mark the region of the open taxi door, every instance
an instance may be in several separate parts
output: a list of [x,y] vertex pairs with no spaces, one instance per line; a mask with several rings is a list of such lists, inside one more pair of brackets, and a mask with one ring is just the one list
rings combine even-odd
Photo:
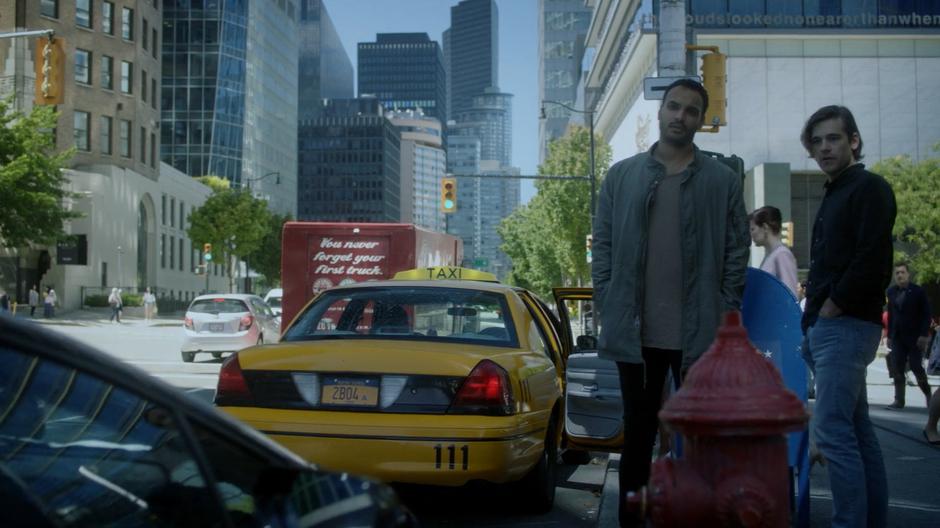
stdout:
[[562,325],[570,329],[569,336],[573,336],[566,363],[565,424],[566,447],[570,450],[619,451],[623,443],[623,412],[618,369],[615,362],[599,358],[597,351],[597,320],[593,305],[593,289],[580,287],[553,288],[557,309]]

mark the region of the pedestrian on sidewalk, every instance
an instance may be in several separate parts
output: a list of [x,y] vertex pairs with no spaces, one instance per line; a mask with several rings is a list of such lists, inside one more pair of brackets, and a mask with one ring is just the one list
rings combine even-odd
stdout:
[[3,288],[0,288],[0,314],[5,315],[10,309],[10,303],[9,298],[6,292]]
[[869,415],[866,380],[866,367],[874,360],[881,337],[881,317],[885,290],[891,278],[893,255],[892,232],[896,215],[896,201],[890,185],[880,176],[866,170],[860,162],[863,142],[854,117],[847,107],[833,105],[821,108],[807,120],[800,137],[802,144],[828,177],[823,200],[819,207],[813,227],[806,304],[802,325],[805,337],[802,349],[804,358],[815,374],[816,390],[815,415],[813,421],[817,444],[827,463],[833,502],[831,526],[836,527],[887,527],[888,488],[883,456]]
[[37,285],[33,285],[30,290],[28,296],[28,301],[30,309],[30,317],[33,318],[36,310],[40,304],[39,300],[40,298],[38,290]]
[[44,318],[53,318],[54,316],[55,308],[58,303],[57,296],[52,286],[47,286],[46,290],[46,294],[44,298]]
[[888,321],[887,345],[891,352],[895,372],[894,381],[895,394],[894,401],[886,408],[891,409],[902,409],[905,405],[906,384],[905,369],[909,367],[926,399],[928,407],[931,396],[931,391],[923,364],[923,359],[927,349],[931,318],[929,302],[925,291],[918,285],[911,281],[911,272],[907,262],[897,262],[894,268],[895,284],[888,288],[887,292],[889,316]]
[[797,262],[794,255],[781,239],[782,221],[782,213],[778,208],[771,206],[765,206],[755,210],[749,215],[750,235],[755,245],[765,249],[765,256],[759,268],[773,275],[787,286],[793,294],[799,298],[799,286],[797,274]]
[[156,311],[156,297],[151,291],[150,287],[147,287],[144,294],[142,299],[144,307],[145,320],[148,321],[152,320]]
[[121,290],[115,287],[109,296],[108,301],[112,311],[110,322],[114,322],[116,318],[118,324],[121,324],[121,315],[122,307]]
[[693,142],[696,131],[703,125],[709,97],[700,83],[681,78],[667,87],[658,115],[660,140],[648,151],[618,162],[609,170],[601,188],[593,228],[593,255],[592,272],[595,302],[600,311],[602,329],[598,345],[600,357],[617,362],[623,402],[624,440],[620,469],[620,526],[640,526],[643,522],[625,508],[626,493],[638,491],[649,479],[652,453],[667,374],[670,370],[677,385],[683,373],[705,352],[715,338],[723,311],[739,309],[743,292],[750,241],[740,176],[699,150]]

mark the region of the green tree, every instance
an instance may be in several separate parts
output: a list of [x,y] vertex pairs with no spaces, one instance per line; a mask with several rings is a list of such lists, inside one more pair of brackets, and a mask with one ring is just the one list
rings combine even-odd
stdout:
[[[898,213],[894,229],[896,240],[895,250],[897,258],[908,261],[917,274],[917,280],[921,283],[933,283],[940,282],[940,210],[937,206],[940,202],[940,157],[930,157],[916,163],[907,156],[897,156],[881,160],[872,167],[872,171],[883,176],[891,184],[896,197]],[[940,142],[933,147],[934,152],[940,152]]]
[[270,287],[277,287],[280,283],[280,275],[282,232],[284,224],[293,218],[289,215],[282,215],[274,213],[268,216],[266,233],[259,247],[248,256],[250,267],[259,273],[265,278],[264,283]]
[[237,258],[243,260],[259,248],[268,232],[269,216],[266,200],[254,198],[250,193],[243,190],[219,186],[200,207],[194,209],[189,217],[190,225],[187,231],[190,238],[197,244],[211,243],[214,261],[224,265],[229,282],[229,292],[235,292],[235,271]]
[[[563,285],[590,284],[590,266],[586,261],[586,236],[591,232],[590,217],[590,182],[586,180],[538,180],[535,185],[538,193],[528,205],[503,220],[499,230],[504,242],[501,248],[513,260],[513,270],[509,276],[510,282],[531,288],[541,295],[549,295],[552,287]],[[572,126],[564,136],[551,142],[545,163],[539,167],[539,175],[565,176],[570,175],[583,176],[590,175],[590,132],[586,127]],[[595,164],[598,189],[611,162],[611,150],[607,144],[595,137]]]
[[65,199],[74,196],[65,187],[68,180],[61,170],[74,153],[74,147],[55,154],[54,135],[58,115],[51,106],[35,106],[28,115],[12,108],[12,99],[0,100],[0,201],[3,205],[0,211],[0,245],[11,248],[22,248],[32,244],[50,244],[66,236],[63,227],[65,221],[81,216],[65,207]]

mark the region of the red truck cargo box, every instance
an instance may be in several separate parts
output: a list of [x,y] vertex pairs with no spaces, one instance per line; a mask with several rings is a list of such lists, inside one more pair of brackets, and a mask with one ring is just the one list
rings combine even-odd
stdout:
[[459,265],[462,260],[462,241],[455,236],[428,231],[409,224],[302,222],[289,222],[284,225],[282,241],[281,276],[283,290],[282,309],[282,329],[286,327],[308,301],[325,289],[354,282],[389,279],[399,271],[429,266]]

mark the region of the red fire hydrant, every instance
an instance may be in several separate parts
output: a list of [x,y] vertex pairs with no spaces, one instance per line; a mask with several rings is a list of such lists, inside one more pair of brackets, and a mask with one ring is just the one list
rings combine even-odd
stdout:
[[668,401],[659,415],[662,422],[669,428],[683,435],[684,458],[659,460],[653,465],[648,486],[627,497],[627,506],[657,526],[789,527],[789,493],[786,433],[804,428],[809,418],[801,400],[784,386],[781,375],[773,364],[753,347],[742,324],[740,312],[728,312],[714,343],[689,371],[680,390]]

